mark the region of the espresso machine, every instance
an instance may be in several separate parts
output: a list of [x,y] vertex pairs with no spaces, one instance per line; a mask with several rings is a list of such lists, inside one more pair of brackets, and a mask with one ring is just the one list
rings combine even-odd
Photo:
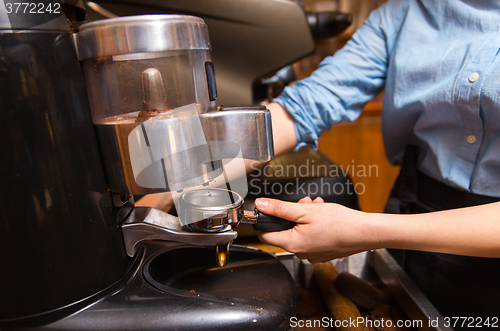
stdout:
[[[286,330],[296,310],[297,298],[294,283],[285,267],[274,257],[264,252],[246,247],[232,247],[228,258],[229,245],[238,234],[232,229],[243,221],[254,223],[256,229],[273,231],[290,228],[290,222],[242,209],[247,186],[241,181],[243,158],[266,162],[273,157],[271,114],[262,106],[216,107],[217,92],[207,27],[201,18],[181,15],[154,15],[117,18],[81,24],[82,8],[76,3],[48,3],[35,14],[15,9],[16,3],[0,0],[0,107],[2,114],[0,254],[0,329],[71,330]],[[176,205],[176,215],[145,207],[135,207],[133,195],[171,191]]]

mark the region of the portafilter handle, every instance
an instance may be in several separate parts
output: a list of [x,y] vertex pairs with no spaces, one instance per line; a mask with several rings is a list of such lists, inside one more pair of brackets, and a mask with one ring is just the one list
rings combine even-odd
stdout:
[[253,228],[258,231],[269,232],[273,232],[287,230],[292,228],[297,224],[291,221],[264,213],[255,208],[253,212],[249,211],[244,211],[244,217],[241,222],[248,223],[252,223]]

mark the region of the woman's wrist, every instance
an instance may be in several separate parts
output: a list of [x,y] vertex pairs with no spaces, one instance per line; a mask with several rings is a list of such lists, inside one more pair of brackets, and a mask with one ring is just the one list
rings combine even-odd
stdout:
[[412,231],[408,226],[408,220],[406,219],[408,215],[387,214],[379,213],[365,213],[366,231],[371,232],[370,240],[372,240],[368,243],[369,249],[391,248],[400,249],[404,249],[408,239],[408,233]]
[[344,238],[348,241],[353,240],[358,242],[355,245],[361,250],[373,250],[383,248],[387,248],[387,246],[394,234],[392,233],[390,224],[385,214],[371,213],[355,211],[356,214],[350,216],[354,222],[346,225],[350,227],[356,226],[357,230],[350,233],[356,233],[357,238]]

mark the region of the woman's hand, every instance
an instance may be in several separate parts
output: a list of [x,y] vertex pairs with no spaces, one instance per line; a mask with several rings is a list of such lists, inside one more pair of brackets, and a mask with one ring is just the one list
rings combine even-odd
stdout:
[[262,212],[296,222],[296,226],[292,229],[278,232],[264,232],[259,234],[260,240],[271,245],[278,246],[297,255],[300,259],[308,259],[311,263],[322,262],[372,249],[379,248],[377,234],[367,219],[368,214],[347,208],[338,204],[326,203],[320,198],[313,200],[306,196],[297,203],[285,202],[273,199],[257,199],[255,205]]
[[169,212],[174,205],[174,201],[170,192],[163,193],[159,193],[151,194],[146,195],[140,199],[135,203],[135,206],[152,207],[160,210],[165,212]]
[[500,258],[500,223],[497,218],[500,213],[500,202],[458,209],[411,215],[401,215],[370,213],[365,213],[347,208],[337,204],[325,203],[317,199],[313,201],[309,198],[301,199],[298,204],[263,198],[256,200],[255,205],[262,212],[296,222],[295,228],[279,232],[260,233],[259,236],[262,241],[282,248],[296,254],[299,258],[308,259],[314,263],[354,254],[363,251],[381,248],[406,249],[475,256]]

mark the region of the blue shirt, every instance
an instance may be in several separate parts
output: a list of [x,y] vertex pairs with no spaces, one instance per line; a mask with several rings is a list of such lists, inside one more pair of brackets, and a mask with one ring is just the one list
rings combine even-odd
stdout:
[[500,54],[500,2],[477,0],[464,1],[393,0],[374,11],[343,49],[324,59],[317,70],[309,77],[284,90],[283,94],[276,99],[295,119],[298,144],[315,144],[321,133],[331,128],[336,122],[356,120],[366,103],[386,87],[382,118],[382,126],[385,149],[390,162],[397,165],[401,162],[405,145],[411,144],[420,146],[418,166],[420,171],[451,186],[479,194],[500,197]]

